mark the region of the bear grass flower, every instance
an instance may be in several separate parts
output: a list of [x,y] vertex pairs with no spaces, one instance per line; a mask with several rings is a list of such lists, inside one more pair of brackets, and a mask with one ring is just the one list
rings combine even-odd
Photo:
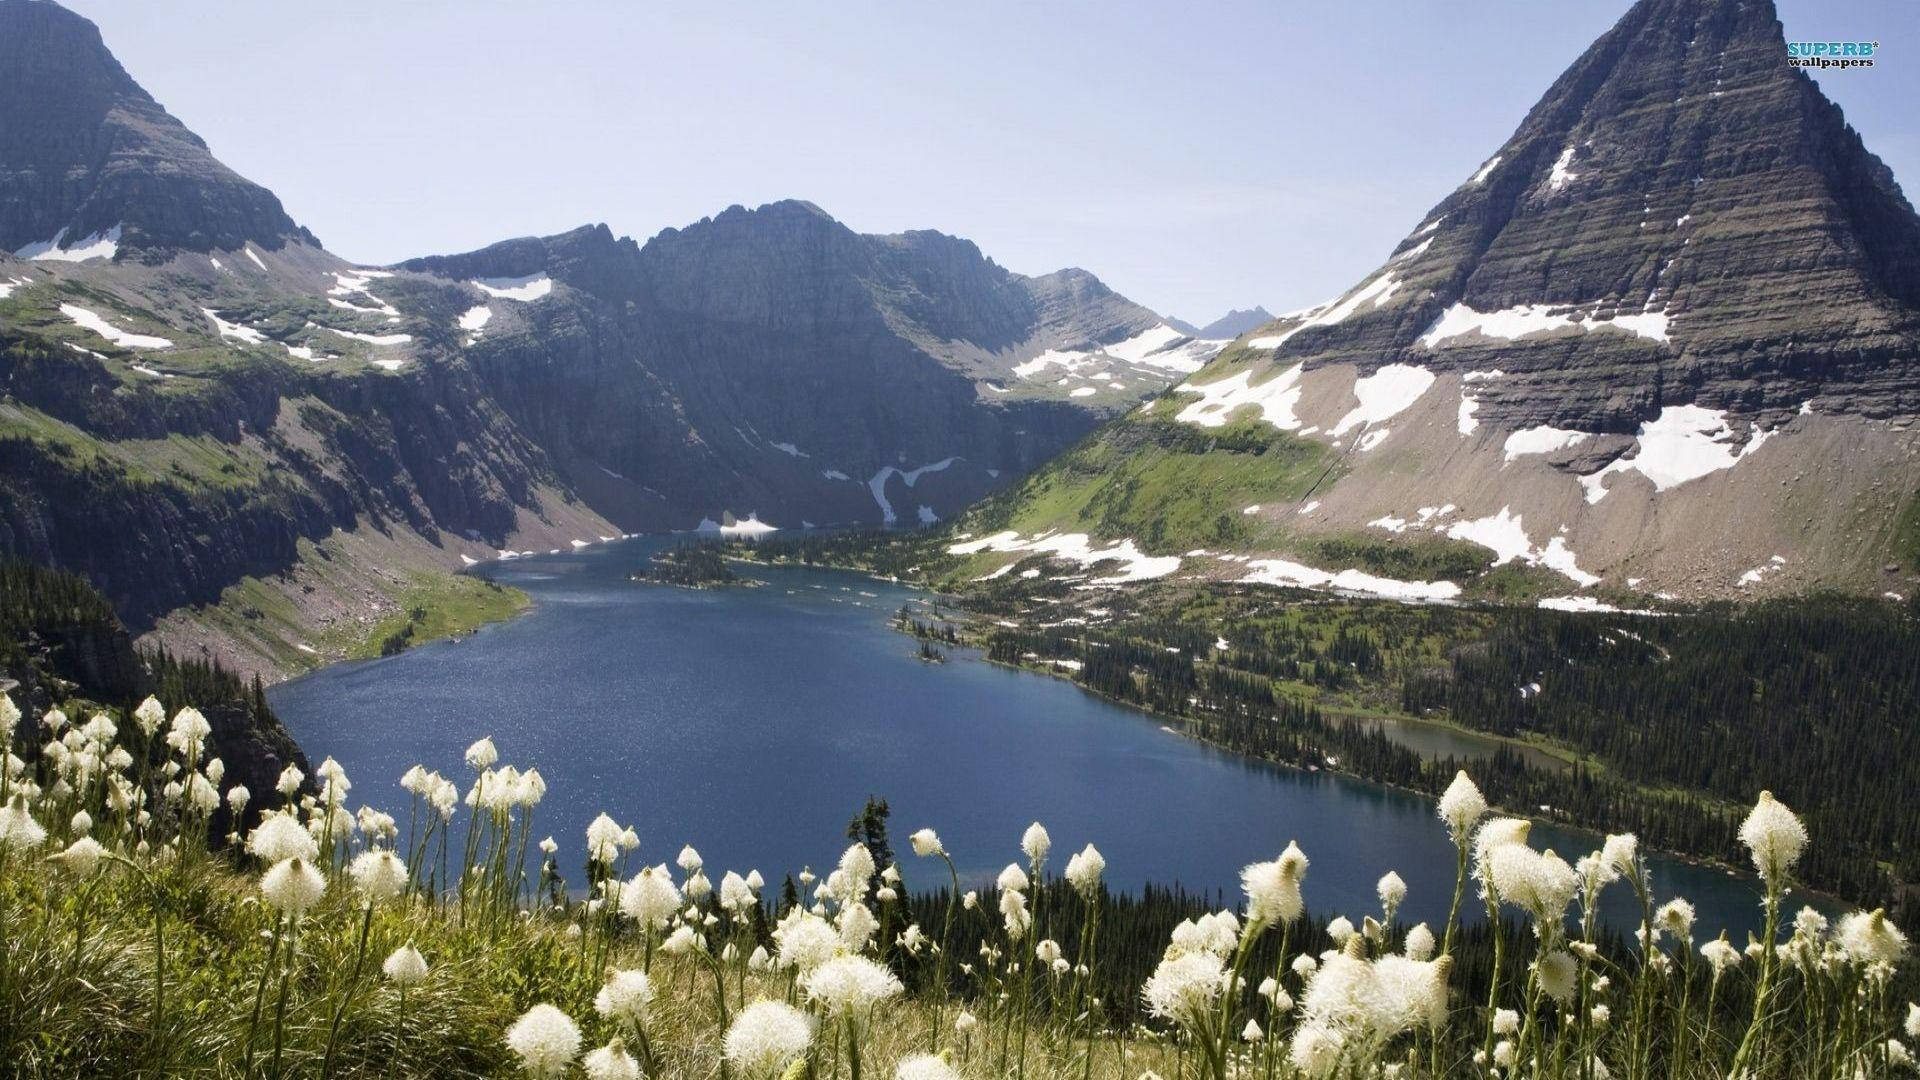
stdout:
[[541,1003],[529,1008],[506,1032],[505,1043],[518,1059],[523,1070],[532,1076],[540,1078],[555,1078],[563,1076],[579,1051],[581,1036],[579,1029],[571,1018],[551,1004]]
[[655,990],[647,974],[639,970],[611,970],[605,983],[595,995],[594,1010],[602,1017],[633,1030],[638,1029],[645,1021],[647,1012],[654,998]]
[[735,1016],[724,1037],[723,1052],[727,1061],[741,1069],[749,1078],[777,1076],[789,1064],[806,1054],[812,1042],[813,1020],[796,1008],[779,1002],[760,1000],[749,1004]]
[[1089,843],[1079,852],[1069,857],[1064,875],[1070,884],[1083,899],[1090,900],[1099,894],[1106,860],[1093,844]]
[[1890,965],[1898,963],[1906,951],[1907,941],[1905,935],[1886,918],[1884,909],[1877,909],[1871,912],[1853,912],[1842,918],[1836,929],[1835,938],[1845,956],[1850,960],[1861,965],[1885,964]]
[[1049,833],[1042,824],[1036,821],[1028,826],[1023,835],[1021,842],[1021,849],[1028,858],[1031,865],[1037,868],[1043,866],[1050,851],[1052,842]]
[[885,967],[866,957],[842,954],[812,970],[802,981],[808,999],[820,1006],[825,1014],[836,1019],[856,1019],[874,1006],[899,996],[905,990],[900,981]]
[[589,1080],[637,1080],[641,1075],[639,1063],[626,1051],[623,1040],[616,1036],[608,1044],[587,1054],[581,1063],[583,1072]]
[[375,850],[364,852],[355,858],[348,868],[348,874],[357,888],[372,902],[385,901],[398,896],[406,889],[409,876],[405,862],[391,851]]
[[824,918],[796,908],[783,919],[774,933],[776,941],[776,963],[779,968],[805,975],[836,955],[840,948],[840,935]]
[[917,856],[923,857],[944,856],[946,852],[939,836],[932,828],[923,828],[910,835],[910,842],[913,850]]
[[619,910],[649,932],[659,932],[665,928],[679,908],[682,897],[665,866],[643,868],[620,892]]
[[288,813],[270,813],[263,817],[248,836],[246,847],[247,852],[270,866],[296,857],[312,861],[318,857],[318,845],[309,831]]
[[97,872],[106,856],[106,849],[90,836],[82,836],[60,852],[48,857],[47,861],[81,879],[90,878]]
[[0,849],[28,849],[37,847],[46,840],[46,831],[33,817],[27,808],[23,799],[17,798],[0,810]]
[[428,973],[428,965],[423,955],[410,942],[395,949],[382,964],[382,972],[389,981],[402,988],[409,987],[424,981]]
[[1778,887],[1802,855],[1808,839],[1805,827],[1792,811],[1774,798],[1771,792],[1763,790],[1739,829],[1739,838],[1750,850],[1757,872],[1770,887]]
[[1727,971],[1738,966],[1741,960],[1741,954],[1727,939],[1724,934],[1720,937],[1701,946],[1700,954],[1707,962],[1716,980]]
[[1447,826],[1456,846],[1463,845],[1476,824],[1487,811],[1488,805],[1484,796],[1465,771],[1460,769],[1439,800],[1437,810],[1439,817]]
[[1142,988],[1141,996],[1150,1014],[1173,1022],[1192,1030],[1205,1023],[1215,1010],[1229,975],[1220,957],[1206,951],[1184,951],[1162,959]]
[[277,910],[288,917],[296,919],[321,899],[328,883],[320,871],[304,858],[296,856],[277,863],[263,875],[260,884],[261,895]]

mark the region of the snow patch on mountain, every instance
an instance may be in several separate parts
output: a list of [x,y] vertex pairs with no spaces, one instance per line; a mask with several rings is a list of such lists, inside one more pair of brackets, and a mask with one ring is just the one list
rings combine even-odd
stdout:
[[[1433,385],[1435,375],[1427,368],[1402,364],[1388,364],[1371,375],[1357,379],[1352,390],[1359,403],[1328,431],[1330,435],[1337,437],[1358,426],[1375,424],[1391,418],[1413,405]],[[1360,445],[1358,449],[1370,449],[1371,445]]]
[[552,289],[552,281],[545,272],[513,278],[491,278],[473,279],[470,283],[494,298],[530,302],[549,295]]
[[1550,425],[1540,425],[1535,427],[1513,431],[1506,439],[1503,447],[1505,462],[1511,462],[1522,456],[1548,453],[1584,442],[1590,437],[1589,433],[1555,427]]
[[1664,491],[1715,472],[1729,469],[1754,452],[1775,433],[1754,428],[1744,448],[1735,443],[1735,433],[1724,412],[1696,405],[1664,406],[1659,417],[1643,423],[1636,441],[1636,452],[1630,457],[1622,456],[1595,473],[1580,477],[1589,504],[1599,503],[1609,492],[1605,478],[1613,473],[1638,472],[1652,481],[1657,491]]
[[1295,431],[1302,423],[1294,413],[1302,392],[1299,382],[1303,366],[1295,365],[1257,386],[1250,385],[1253,372],[1248,369],[1226,379],[1204,384],[1184,383],[1174,388],[1175,392],[1201,395],[1201,399],[1189,405],[1176,415],[1175,420],[1205,427],[1222,427],[1231,413],[1243,406],[1253,405],[1259,409],[1263,420],[1281,430]]
[[92,331],[113,344],[127,349],[159,349],[173,347],[171,339],[156,336],[137,334],[114,327],[94,311],[71,304],[62,304],[59,311],[79,327]]
[[913,487],[921,476],[927,473],[946,470],[958,459],[956,455],[906,471],[900,470],[892,466],[883,466],[868,482],[868,486],[883,515],[883,524],[894,524],[898,517],[884,492],[890,477],[898,475],[909,488]]
[[1446,529],[1446,536],[1471,542],[1492,550],[1495,556],[1489,567],[1497,567],[1513,560],[1558,571],[1585,588],[1597,584],[1603,579],[1579,568],[1575,554],[1566,544],[1563,536],[1554,536],[1545,547],[1535,547],[1525,528],[1522,515],[1512,513],[1510,507],[1504,506],[1495,514],[1472,520],[1456,522]]
[[[972,555],[987,551],[1021,554],[1042,554],[1087,566],[1109,561],[1117,561],[1126,564],[1120,574],[1094,579],[1093,584],[1117,584],[1163,577],[1178,570],[1183,560],[1178,556],[1153,557],[1143,554],[1131,539],[1122,539],[1105,548],[1095,547],[1086,533],[1055,534],[1048,531],[1022,541],[1017,531],[1008,530],[983,538],[951,545],[947,550],[954,555]],[[1014,563],[1009,563],[988,577],[996,577],[1007,572]]]
[[97,259],[111,259],[115,257],[122,234],[122,226],[116,225],[109,229],[92,234],[69,245],[65,244],[67,228],[62,227],[50,240],[28,244],[14,252],[15,257],[33,261],[81,262]]
[[1356,569],[1333,572],[1282,559],[1256,559],[1247,563],[1249,573],[1239,580],[1244,582],[1332,591],[1416,602],[1448,601],[1458,597],[1462,591],[1458,583],[1442,580],[1428,582],[1406,581],[1378,576]]
[[264,334],[254,328],[225,321],[214,310],[202,308],[202,314],[215,324],[219,337],[230,338],[252,344],[263,344],[266,340]]

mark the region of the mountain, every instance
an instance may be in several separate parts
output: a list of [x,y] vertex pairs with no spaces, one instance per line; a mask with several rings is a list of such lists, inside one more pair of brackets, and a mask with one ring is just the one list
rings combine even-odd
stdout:
[[991,573],[1050,528],[1133,542],[1156,574],[1256,580],[1430,599],[1479,592],[1581,607],[1831,587],[1907,594],[1920,551],[1920,221],[1890,173],[1807,76],[1786,64],[1781,27],[1767,0],[1640,0],[1558,79],[1505,143],[1419,222],[1380,268],[1334,299],[1255,327],[1184,384],[1113,425],[961,524],[970,533],[1015,532],[963,550]]
[[1234,309],[1204,326],[1185,331],[1197,338],[1215,340],[1231,340],[1273,320],[1274,316],[1261,305],[1250,309]]
[[146,252],[232,250],[247,242],[275,249],[290,241],[318,245],[312,235],[291,220],[271,192],[240,177],[213,158],[204,142],[163,109],[121,68],[89,21],[57,5],[39,0],[3,0],[0,9],[0,171],[0,250],[37,252],[42,258],[130,255]]
[[863,237],[806,202],[737,208],[639,244],[597,225],[379,269],[331,255],[264,190],[229,171],[119,67],[91,23],[45,0],[0,2],[0,318],[0,554],[80,571],[107,595],[131,628],[179,651],[276,677],[352,651],[382,621],[423,604],[460,565],[671,528],[745,532],[807,524],[922,522],[948,517],[1204,363],[1223,345],[1180,334],[1080,269],[1027,278],[995,265],[970,242],[931,231]]

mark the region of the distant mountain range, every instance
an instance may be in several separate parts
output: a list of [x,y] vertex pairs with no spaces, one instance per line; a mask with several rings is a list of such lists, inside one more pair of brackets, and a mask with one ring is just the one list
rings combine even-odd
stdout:
[[1182,333],[1201,339],[1220,340],[1232,339],[1273,320],[1274,316],[1261,305],[1248,310],[1236,309],[1201,327],[1197,327],[1178,319],[1170,317],[1165,321]]
[[999,267],[970,242],[931,231],[861,236],[804,201],[733,209],[639,244],[599,225],[381,268],[359,267],[328,252],[263,188],[235,174],[126,74],[89,21],[45,0],[0,0],[0,539],[0,554],[75,569],[102,588],[134,629],[274,675],[298,669],[394,607],[419,579],[472,561],[573,546],[640,531],[936,521],[1025,474],[1112,417],[1198,369],[1224,344],[1181,332],[1080,269],[1027,278]]
[[1809,77],[1788,65],[1780,24],[1768,0],[1640,0],[1557,80],[1510,138],[1416,224],[1379,269],[1330,301],[1252,327],[1195,376],[1122,419],[956,526],[979,573],[1006,573],[1016,560],[1124,549],[1130,575],[1242,580],[1425,599],[1483,595],[1582,609],[1827,588],[1910,595],[1920,553],[1920,220],[1892,176]]

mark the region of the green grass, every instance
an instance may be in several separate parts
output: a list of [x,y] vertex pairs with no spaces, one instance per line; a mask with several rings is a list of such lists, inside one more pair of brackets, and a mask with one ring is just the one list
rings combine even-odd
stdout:
[[1244,546],[1265,538],[1274,530],[1241,510],[1250,504],[1291,504],[1339,474],[1335,456],[1324,446],[1246,419],[1215,430],[1158,419],[1134,419],[1106,427],[1021,483],[970,514],[965,524],[976,531],[1009,528],[1026,534],[1049,528],[1084,530],[1106,538],[1128,537],[1152,554],[1174,554],[1198,546]]
[[417,645],[470,632],[486,624],[513,617],[531,605],[531,598],[523,591],[480,578],[463,575],[425,573],[414,575],[412,585],[398,597],[399,611],[379,621],[345,645],[344,652],[352,660],[390,654]]

